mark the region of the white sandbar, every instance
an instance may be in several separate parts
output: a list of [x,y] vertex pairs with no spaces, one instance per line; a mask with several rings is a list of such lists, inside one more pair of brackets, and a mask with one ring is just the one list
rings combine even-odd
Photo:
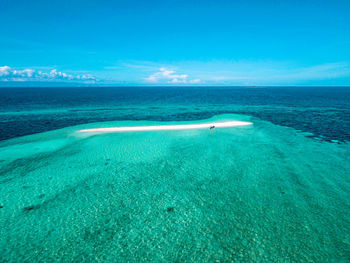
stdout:
[[78,132],[87,133],[108,133],[121,132],[142,131],[151,131],[172,130],[176,130],[199,129],[208,129],[214,126],[216,128],[230,127],[243,126],[251,125],[251,122],[237,121],[227,121],[225,122],[217,122],[198,124],[171,125],[166,125],[144,126],[115,127],[97,128],[79,130]]

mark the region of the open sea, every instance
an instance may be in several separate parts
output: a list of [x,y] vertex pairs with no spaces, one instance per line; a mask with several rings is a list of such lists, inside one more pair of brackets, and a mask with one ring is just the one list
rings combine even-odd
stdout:
[[[350,262],[350,87],[88,87],[66,88],[0,88],[0,262],[329,262]],[[188,124],[227,120],[252,121],[252,126],[197,130],[132,132],[82,135],[77,130],[96,127]]]

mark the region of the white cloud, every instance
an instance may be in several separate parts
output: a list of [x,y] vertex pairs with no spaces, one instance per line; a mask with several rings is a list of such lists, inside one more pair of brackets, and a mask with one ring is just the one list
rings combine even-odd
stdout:
[[63,72],[57,71],[55,68],[48,72],[38,71],[34,69],[14,69],[8,66],[2,66],[0,69],[0,81],[96,81],[95,77],[89,74],[77,75],[79,74],[70,74]]
[[201,82],[200,79],[188,80],[188,75],[186,74],[176,74],[175,70],[170,70],[164,67],[161,67],[158,72],[154,73],[145,79],[147,82],[154,83],[160,83],[160,84],[164,83],[183,84],[189,83],[190,84],[197,84]]
[[0,77],[9,75],[10,73],[10,67],[6,66],[2,66],[4,67],[0,67]]
[[35,71],[35,70],[30,69],[18,70],[11,70],[11,68],[7,67],[9,69],[8,73],[13,75],[14,77],[19,78],[29,78],[33,77],[33,75]]

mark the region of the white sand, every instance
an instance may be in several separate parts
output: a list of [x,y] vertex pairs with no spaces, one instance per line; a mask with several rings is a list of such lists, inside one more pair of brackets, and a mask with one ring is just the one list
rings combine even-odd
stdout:
[[225,122],[217,122],[198,124],[171,125],[167,125],[145,126],[139,126],[119,127],[97,128],[80,130],[77,132],[88,133],[107,133],[120,132],[143,131],[150,131],[171,130],[175,130],[198,129],[208,129],[213,126],[216,128],[229,127],[244,126],[251,125],[251,122],[237,121],[227,121]]

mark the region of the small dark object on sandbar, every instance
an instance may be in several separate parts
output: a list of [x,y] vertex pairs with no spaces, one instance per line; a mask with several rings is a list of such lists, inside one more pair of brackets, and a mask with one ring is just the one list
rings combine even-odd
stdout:
[[24,206],[23,211],[30,211],[36,208],[36,207],[32,205],[32,206],[25,207]]
[[210,130],[215,128],[215,126],[210,126]]
[[174,207],[169,207],[165,210],[168,212],[174,212]]

